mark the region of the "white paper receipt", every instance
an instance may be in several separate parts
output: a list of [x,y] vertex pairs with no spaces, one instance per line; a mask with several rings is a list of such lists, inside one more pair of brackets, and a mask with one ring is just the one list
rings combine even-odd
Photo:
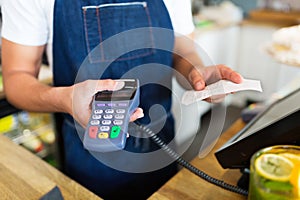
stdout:
[[246,90],[252,90],[262,92],[262,89],[260,81],[258,80],[243,79],[242,83],[238,84],[232,82],[227,80],[221,80],[215,83],[208,85],[204,90],[198,91],[193,90],[187,91],[184,94],[182,98],[182,103],[186,105],[188,105],[194,103],[194,102],[202,100],[212,96],[218,95],[227,94],[234,92]]

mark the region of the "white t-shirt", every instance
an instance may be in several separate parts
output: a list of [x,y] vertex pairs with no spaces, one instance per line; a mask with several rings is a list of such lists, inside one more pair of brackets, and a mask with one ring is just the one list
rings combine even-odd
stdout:
[[[2,37],[6,38],[6,39],[23,45],[36,46],[47,44],[47,52],[50,65],[52,62],[52,47],[53,25],[53,20],[54,0],[0,0],[3,18],[2,27]],[[191,11],[191,0],[163,0],[169,12],[175,33],[186,35],[190,33],[194,30]]]

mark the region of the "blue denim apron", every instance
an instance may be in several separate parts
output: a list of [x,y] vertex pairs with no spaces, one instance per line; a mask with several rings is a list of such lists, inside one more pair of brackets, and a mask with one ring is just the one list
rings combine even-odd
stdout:
[[[152,28],[162,28],[168,30],[172,30],[171,22],[165,6],[162,0],[147,0],[140,2],[128,0],[55,0],[54,19],[53,58],[54,86],[68,86],[87,79],[100,79],[139,78],[141,87],[140,107],[144,109],[145,117],[139,121],[144,124],[159,120],[159,114],[150,117],[150,109],[154,105],[161,105],[168,114],[163,127],[159,134],[167,143],[174,138],[174,121],[170,113],[171,103],[172,53],[174,36],[172,31],[162,37],[154,34]],[[65,171],[69,176],[103,198],[108,199],[144,199],[156,190],[176,172],[176,163],[155,171],[144,173],[133,173],[118,171],[100,162],[84,149],[81,140],[83,136],[84,130],[76,130],[71,116],[64,114],[65,119],[63,124],[62,135],[64,143]],[[137,153],[150,152],[159,148],[148,138],[139,138],[131,136],[127,140],[125,150]],[[142,28],[142,32],[122,35],[125,31]],[[117,35],[121,37],[117,37],[108,45],[100,45]],[[145,45],[145,49],[132,47],[132,43],[139,43],[138,47]],[[161,45],[162,42],[167,50],[156,48],[157,44]],[[165,70],[159,66],[167,66],[171,70]],[[118,49],[123,50],[115,54]]]

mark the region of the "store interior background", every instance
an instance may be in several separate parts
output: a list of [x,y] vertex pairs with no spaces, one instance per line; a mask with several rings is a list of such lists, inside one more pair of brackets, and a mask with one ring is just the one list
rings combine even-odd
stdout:
[[[212,0],[192,0],[194,19],[196,28],[195,35],[195,41],[202,51],[205,51],[214,64],[226,64],[243,75],[244,77],[261,81],[263,88],[263,93],[247,91],[230,95],[225,99],[226,111],[226,119],[222,130],[226,130],[236,119],[240,118],[243,110],[253,103],[264,103],[270,101],[276,92],[281,91],[284,86],[288,85],[286,91],[290,90],[295,84],[289,85],[293,80],[299,80],[300,67],[280,62],[267,52],[266,49],[272,42],[273,34],[281,28],[298,25],[300,21],[300,2],[297,0],[258,0],[254,1],[234,0],[230,1]],[[14,142],[23,146],[55,167],[60,169],[61,159],[59,148],[58,134],[55,128],[55,121],[52,114],[34,113],[30,113],[16,109],[8,103],[2,90],[2,77],[0,77],[0,125],[0,133],[11,138]],[[186,146],[186,144],[191,144],[182,156],[188,160],[190,160],[198,155],[203,136],[205,135],[209,126],[213,123],[210,112],[214,105],[203,102],[187,106],[182,106],[174,96],[174,102],[173,111],[177,120],[176,130],[178,137],[176,137],[176,143],[180,146]],[[40,80],[51,85],[51,73],[45,59],[40,76]],[[177,96],[185,92],[174,79],[174,92]],[[275,17],[278,13],[281,17]],[[262,13],[259,11],[267,11]]]

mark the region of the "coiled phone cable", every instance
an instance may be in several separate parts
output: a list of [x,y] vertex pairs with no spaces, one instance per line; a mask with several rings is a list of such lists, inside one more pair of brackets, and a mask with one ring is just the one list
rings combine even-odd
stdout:
[[226,190],[240,194],[246,196],[248,195],[248,191],[237,186],[232,185],[227,183],[223,181],[212,177],[195,167],[185,160],[176,152],[172,149],[160,138],[150,129],[136,121],[135,123],[138,125],[141,130],[148,134],[153,141],[160,147],[170,156],[174,159],[182,166],[189,170],[191,172],[203,179],[209,182]]

